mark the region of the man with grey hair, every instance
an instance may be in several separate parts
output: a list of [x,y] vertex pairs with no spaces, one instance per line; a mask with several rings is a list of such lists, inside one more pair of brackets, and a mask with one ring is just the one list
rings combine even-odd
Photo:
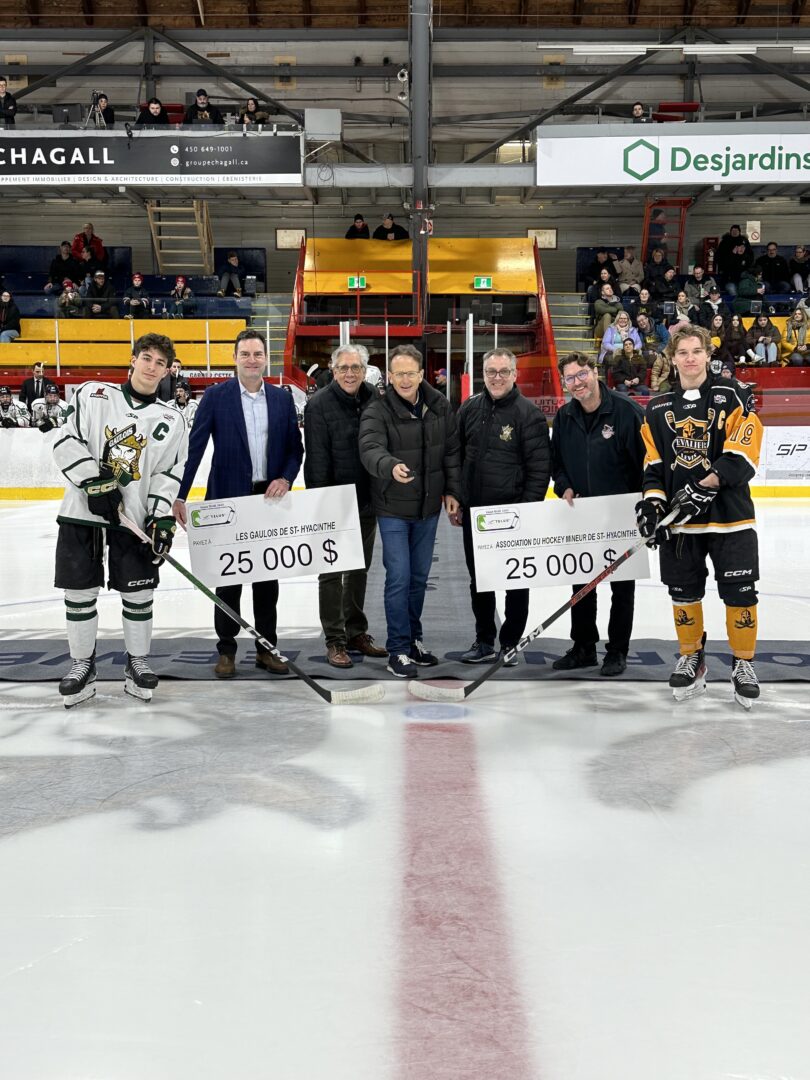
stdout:
[[[470,510],[488,504],[534,502],[544,500],[550,477],[550,457],[548,425],[545,417],[536,406],[523,397],[516,384],[517,366],[515,355],[509,349],[497,348],[486,352],[483,358],[484,390],[464,402],[458,415],[462,467],[460,506],[454,517],[454,523],[462,525],[465,557],[470,577],[470,594],[475,623],[475,642],[461,657],[463,663],[479,663],[495,660],[496,608],[495,593],[477,591]],[[523,636],[529,612],[529,589],[513,589],[506,592],[505,617],[500,629],[499,641],[502,652],[510,651]],[[519,663],[519,653],[507,665]]]
[[364,612],[367,572],[372,559],[376,528],[376,516],[371,506],[370,478],[360,462],[359,433],[361,415],[376,393],[366,380],[369,359],[367,348],[358,344],[343,344],[333,350],[330,366],[334,379],[310,398],[304,414],[305,455],[304,472],[306,488],[313,488],[349,484],[355,484],[362,538],[365,568],[319,575],[319,612],[327,649],[326,659],[331,666],[345,669],[354,666],[350,653],[373,657],[386,657],[387,651],[376,646],[368,631],[368,621]]

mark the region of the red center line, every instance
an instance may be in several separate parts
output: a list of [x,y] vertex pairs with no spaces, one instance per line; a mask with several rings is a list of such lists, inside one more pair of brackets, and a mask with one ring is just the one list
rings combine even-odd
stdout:
[[468,724],[409,724],[405,744],[404,820],[405,863],[403,884],[399,1000],[399,1080],[533,1080],[525,1007],[516,984],[511,953],[510,931],[498,883],[486,812],[479,781],[474,733]]

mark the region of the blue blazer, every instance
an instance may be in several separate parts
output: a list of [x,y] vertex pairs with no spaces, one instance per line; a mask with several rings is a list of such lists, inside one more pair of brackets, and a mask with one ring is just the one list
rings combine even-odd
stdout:
[[[252,494],[252,467],[241,399],[241,383],[234,377],[208,387],[199,403],[190,437],[188,455],[178,497],[186,500],[210,436],[214,447],[212,465],[207,484],[206,499],[248,496]],[[286,391],[265,382],[264,389],[268,412],[268,429],[266,475],[268,482],[278,478],[285,478],[291,487],[300,468],[303,457],[303,446],[292,396]]]

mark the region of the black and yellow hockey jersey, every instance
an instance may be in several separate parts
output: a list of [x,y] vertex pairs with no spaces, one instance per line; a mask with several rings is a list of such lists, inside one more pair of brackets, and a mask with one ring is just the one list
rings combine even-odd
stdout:
[[724,533],[755,527],[755,516],[749,486],[758,464],[762,438],[762,424],[732,381],[707,377],[703,384],[695,390],[677,390],[655,397],[648,405],[642,431],[646,449],[643,488],[644,496],[668,501],[687,481],[698,482],[713,470],[720,478],[720,489],[709,509],[697,519],[673,527],[673,532],[696,533]]

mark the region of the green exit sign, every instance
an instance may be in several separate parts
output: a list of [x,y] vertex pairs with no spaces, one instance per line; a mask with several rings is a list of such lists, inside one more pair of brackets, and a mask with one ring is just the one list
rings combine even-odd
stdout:
[[474,289],[479,290],[492,290],[492,276],[474,276]]
[[353,276],[348,276],[348,289],[353,290],[361,290],[366,288],[367,284],[367,280],[365,275]]

